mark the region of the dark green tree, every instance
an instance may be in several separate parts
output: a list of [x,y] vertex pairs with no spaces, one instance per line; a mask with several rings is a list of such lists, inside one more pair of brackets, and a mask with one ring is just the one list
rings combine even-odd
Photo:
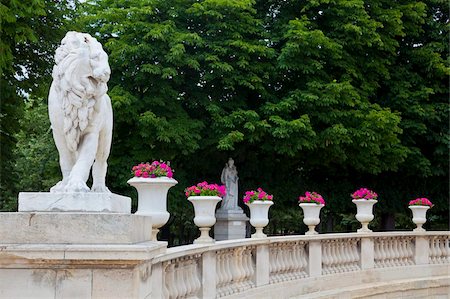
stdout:
[[7,210],[14,209],[17,190],[16,186],[22,178],[17,177],[14,154],[17,141],[17,134],[20,129],[19,119],[23,116],[24,103],[28,95],[45,96],[48,91],[54,51],[59,42],[65,33],[63,27],[64,22],[71,17],[73,10],[68,1],[64,0],[52,1],[48,0],[44,1],[27,1],[5,0],[0,5],[0,95],[1,99],[0,116],[0,159],[1,163],[0,176],[0,210]]

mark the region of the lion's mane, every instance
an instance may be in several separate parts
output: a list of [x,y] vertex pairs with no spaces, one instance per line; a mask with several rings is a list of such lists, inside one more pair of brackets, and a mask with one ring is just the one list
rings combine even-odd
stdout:
[[101,98],[107,91],[106,83],[97,81],[92,74],[91,58],[99,56],[98,50],[104,52],[101,46],[96,39],[87,34],[75,32],[69,32],[62,41],[55,54],[55,65],[53,69],[53,83],[59,99],[62,101],[61,105],[64,115],[64,133],[69,150],[76,152],[83,132],[88,126],[93,116],[96,100]]

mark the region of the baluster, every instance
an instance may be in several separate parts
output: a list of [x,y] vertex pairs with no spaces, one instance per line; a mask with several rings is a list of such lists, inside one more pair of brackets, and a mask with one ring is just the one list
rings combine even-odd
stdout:
[[246,250],[245,260],[246,272],[246,285],[249,287],[251,287],[252,277],[253,273],[252,260],[253,260],[252,256],[253,248],[251,247]]
[[186,278],[186,270],[185,261],[184,259],[180,259],[176,261],[178,262],[176,274],[177,275],[176,278],[178,282],[178,297],[184,297],[187,291]]
[[332,269],[334,261],[334,258],[332,250],[332,244],[331,240],[327,240],[328,250],[327,254],[328,258],[328,263],[327,272],[325,273],[329,274],[332,273]]
[[304,268],[303,270],[306,276],[306,274],[309,264],[309,257],[307,257],[306,250],[306,243],[303,243],[302,248],[302,252],[301,250],[302,255],[301,256],[303,266],[304,264]]
[[277,243],[276,248],[275,246],[276,250],[275,257],[276,255],[275,266],[276,264],[275,271],[275,276],[276,282],[277,282],[281,281],[281,273],[283,265],[282,262],[282,249],[279,243]]
[[333,254],[332,254],[334,259],[333,268],[333,273],[337,273],[339,272],[340,258],[338,250],[338,242],[335,240],[333,240],[332,243],[332,248]]
[[406,242],[406,238],[400,238],[398,242],[398,249],[399,257],[398,262],[400,266],[406,265],[406,260],[405,262],[406,256],[406,255],[404,251],[404,243]]
[[226,267],[225,268],[227,272],[227,278],[228,276],[227,283],[227,294],[232,294],[234,291],[233,284],[234,280],[233,265],[233,249],[228,249],[230,250],[227,250],[225,262]]
[[224,278],[223,268],[223,264],[222,259],[223,261],[223,256],[221,251],[216,251],[216,267],[217,277],[216,288],[219,289],[223,286]]
[[322,243],[322,258],[323,270],[322,270],[324,274],[328,274],[328,271],[330,262],[330,258],[329,245],[328,240],[324,240]]
[[349,240],[344,242],[342,242],[344,254],[345,254],[345,265],[346,271],[352,271],[353,269],[353,261],[355,257],[353,255],[353,249],[355,241],[352,239]]
[[434,243],[433,241],[434,245],[433,243],[434,250],[433,261],[434,263],[438,263],[439,261],[439,254],[440,256],[439,247],[439,241],[438,237],[434,237]]
[[359,263],[358,246],[358,241],[354,239],[353,238],[350,244],[349,257],[350,257],[349,262],[349,270],[352,271],[357,270],[358,268],[357,264]]
[[344,272],[345,270],[345,256],[343,250],[342,243],[340,240],[336,240],[336,251],[338,259],[337,268],[337,272]]
[[167,270],[168,276],[165,276],[169,278],[166,280],[170,283],[167,284],[169,290],[169,294],[168,298],[177,298],[178,294],[176,285],[177,283],[174,270],[175,266],[172,261],[170,263],[167,268],[168,268],[168,272]]
[[380,247],[379,240],[378,238],[374,238],[374,266],[375,268],[378,267],[380,258]]
[[343,240],[339,240],[338,242],[337,240],[337,249],[340,262],[339,263],[339,272],[346,272],[347,270],[347,263],[348,259],[345,248],[344,242],[341,241]]
[[240,248],[234,248],[233,251],[232,258],[232,262],[233,268],[232,266],[233,276],[233,290],[235,291],[239,290],[242,273],[241,272],[241,268],[239,264],[239,258],[242,251],[242,249]]
[[190,295],[191,296],[195,294],[197,290],[196,287],[196,282],[195,280],[197,276],[196,265],[196,261],[195,257],[191,257],[193,258],[190,260],[188,271],[188,286],[189,286],[187,295],[189,296]]
[[170,280],[168,273],[169,268],[166,263],[163,263],[162,268],[163,266],[163,298],[169,298],[170,291],[169,290],[168,285],[172,284],[174,280]]
[[450,238],[446,238],[448,239],[445,239],[445,246],[446,258],[444,262],[450,263]]
[[356,242],[358,242],[354,239],[351,239],[347,241],[346,244],[348,244],[348,247],[346,251],[347,259],[346,266],[347,264],[347,270],[349,271],[353,271],[354,269],[354,261],[356,258],[355,252]]
[[337,261],[334,250],[334,244],[333,240],[330,240],[329,242],[330,264],[329,269],[329,273],[334,273],[334,270],[335,264]]
[[246,275],[244,261],[245,255],[247,248],[244,246],[239,252],[237,258],[237,259],[239,266],[240,271],[239,284],[241,289],[244,290],[245,288],[245,281]]
[[399,258],[400,265],[406,265],[408,264],[408,260],[407,245],[408,239],[406,238],[401,238],[399,241],[399,248],[400,260]]
[[380,257],[381,264],[380,262],[381,267],[386,267],[387,263],[386,262],[387,255],[387,251],[385,247],[386,246],[386,242],[385,238],[380,238]]
[[200,279],[200,274],[199,267],[201,267],[201,255],[198,255],[197,259],[195,260],[194,269],[193,267],[194,275],[194,284],[197,295],[198,293],[201,289],[202,285],[202,283]]
[[292,279],[294,279],[298,277],[298,269],[299,265],[297,261],[296,256],[298,248],[298,242],[294,242],[296,243],[292,243],[289,259],[290,267],[290,275]]
[[400,256],[399,245],[401,239],[392,239],[393,243],[394,261],[394,266],[401,266],[400,260],[401,254]]
[[399,246],[400,258],[400,264],[403,265],[407,265],[408,263],[408,258],[407,249],[406,251],[407,246],[408,238],[402,238],[399,243],[400,247]]
[[242,271],[242,275],[241,284],[244,290],[245,289],[248,287],[248,280],[247,282],[248,274],[248,265],[247,263],[249,247],[245,247],[242,253],[241,261],[242,265],[241,264]]
[[438,261],[439,263],[443,263],[445,260],[445,250],[444,243],[445,239],[439,239],[439,244],[438,242],[439,250],[439,257]]
[[294,270],[295,265],[293,260],[293,256],[295,243],[288,243],[289,247],[286,258],[286,262],[287,266],[286,269],[287,273],[287,277],[286,278],[290,280],[291,279],[295,277]]
[[446,240],[443,236],[442,239],[440,241],[440,253],[441,251],[440,259],[440,263],[445,263],[446,261]]
[[399,244],[400,240],[394,239],[392,239],[393,255],[393,265],[396,266],[400,266],[401,264],[399,263],[400,255],[399,248]]
[[255,255],[255,247],[251,247],[250,249],[249,247],[247,258],[247,267],[249,271],[248,272],[247,278],[247,282],[249,286],[252,286],[253,282],[253,279],[252,279],[255,273],[255,266],[253,263],[253,258]]
[[281,270],[281,281],[286,281],[287,277],[288,261],[287,262],[289,247],[287,243],[281,243],[281,265],[282,265]]
[[299,266],[299,264],[297,258],[298,246],[298,242],[294,242],[292,245],[291,249],[290,260],[290,271],[292,279],[294,279],[298,278]]
[[335,268],[335,273],[339,273],[342,272],[342,267],[343,257],[341,251],[341,243],[339,240],[335,240],[334,243],[334,247],[336,259]]
[[407,255],[408,256],[407,263],[409,265],[414,264],[414,254],[412,244],[412,238],[408,238],[405,243]]
[[393,267],[391,266],[395,266],[395,264],[394,260],[395,256],[394,241],[392,238],[389,238],[388,241],[388,266]]
[[216,271],[218,276],[216,284],[217,292],[220,296],[221,294],[225,280],[225,276],[223,260],[223,251],[216,251]]

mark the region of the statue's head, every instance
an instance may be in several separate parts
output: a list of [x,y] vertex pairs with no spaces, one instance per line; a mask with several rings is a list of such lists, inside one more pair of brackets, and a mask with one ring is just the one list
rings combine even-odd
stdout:
[[234,160],[231,158],[229,158],[228,162],[228,166],[231,167],[235,166],[234,165]]
[[108,62],[108,56],[104,51],[101,44],[89,34],[69,31],[63,39],[62,38],[61,44],[56,51],[55,58],[56,63],[53,76],[55,80],[55,76],[60,76],[64,73],[67,74],[69,73],[73,80],[80,80],[80,78],[87,78],[98,83],[106,83],[109,79],[111,71]]

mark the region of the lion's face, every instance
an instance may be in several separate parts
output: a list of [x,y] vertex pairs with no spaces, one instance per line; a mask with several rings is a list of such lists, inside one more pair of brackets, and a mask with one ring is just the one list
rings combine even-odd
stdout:
[[55,61],[59,68],[59,72],[70,73],[72,78],[86,78],[97,81],[100,83],[106,83],[109,79],[111,71],[108,62],[108,56],[104,51],[101,44],[94,38],[88,34],[75,32],[72,31],[67,33],[61,43],[61,46],[56,50]]

